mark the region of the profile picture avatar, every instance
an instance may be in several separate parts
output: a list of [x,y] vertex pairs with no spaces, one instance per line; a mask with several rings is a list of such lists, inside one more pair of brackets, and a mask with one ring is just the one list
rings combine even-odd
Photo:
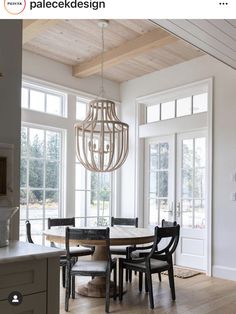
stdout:
[[23,12],[26,6],[26,0],[4,0],[4,6],[7,12],[14,15],[17,15]]

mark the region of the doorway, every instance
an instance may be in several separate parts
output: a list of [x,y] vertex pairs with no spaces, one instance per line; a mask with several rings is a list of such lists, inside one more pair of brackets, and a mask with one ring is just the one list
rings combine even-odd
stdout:
[[207,261],[206,242],[207,244],[206,233],[206,195],[207,191],[206,178],[207,169],[206,165],[207,155],[207,130],[197,130],[199,131],[174,134],[163,137],[157,137],[145,140],[145,215],[144,219],[145,225],[160,225],[162,219],[173,221],[175,220],[180,224],[181,228],[180,240],[176,254],[175,261],[176,265],[199,269],[206,270]]

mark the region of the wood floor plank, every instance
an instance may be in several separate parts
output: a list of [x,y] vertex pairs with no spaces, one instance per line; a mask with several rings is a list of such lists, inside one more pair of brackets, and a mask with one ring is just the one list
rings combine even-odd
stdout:
[[[208,277],[204,275],[200,275],[186,279],[175,278],[176,292],[176,301],[172,302],[168,281],[168,276],[163,276],[160,284],[157,276],[153,276],[154,299],[155,305],[154,311],[149,309],[149,303],[148,294],[144,292],[139,293],[138,288],[138,277],[134,276],[132,283],[126,284],[127,292],[124,296],[122,301],[110,299],[110,313],[137,314],[151,313],[156,314],[236,314],[236,282],[222,279]],[[92,298],[84,297],[77,295],[75,300],[70,299],[69,313],[74,314],[97,314],[104,313],[104,299]],[[64,290],[61,286],[61,309],[60,314],[67,314],[64,310]],[[78,277],[76,283],[85,283],[88,279],[83,277]]]

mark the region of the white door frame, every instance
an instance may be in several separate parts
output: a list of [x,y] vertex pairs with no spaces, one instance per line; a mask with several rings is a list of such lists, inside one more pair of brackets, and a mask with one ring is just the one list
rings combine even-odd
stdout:
[[[206,79],[179,87],[171,89],[150,95],[143,96],[136,98],[135,111],[135,175],[134,179],[135,185],[135,204],[136,214],[139,218],[140,226],[144,225],[144,165],[145,143],[145,139],[139,137],[139,126],[145,122],[145,109],[143,105],[149,97],[158,97],[159,95],[175,93],[185,89],[191,88],[200,84],[204,84],[207,86],[208,94],[208,107],[207,118],[208,148],[207,171],[207,189],[208,193],[206,202],[207,204],[206,220],[207,230],[207,237],[206,241],[207,245],[207,262],[206,273],[208,276],[212,276],[212,203],[213,165],[213,161],[212,157],[213,153],[213,77],[211,77]],[[156,136],[159,136],[158,131]]]

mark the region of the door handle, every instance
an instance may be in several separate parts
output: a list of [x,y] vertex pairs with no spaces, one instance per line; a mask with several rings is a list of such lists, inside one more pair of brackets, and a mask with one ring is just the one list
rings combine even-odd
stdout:
[[181,205],[180,200],[178,203],[177,201],[176,211],[177,217],[180,217],[181,213]]

